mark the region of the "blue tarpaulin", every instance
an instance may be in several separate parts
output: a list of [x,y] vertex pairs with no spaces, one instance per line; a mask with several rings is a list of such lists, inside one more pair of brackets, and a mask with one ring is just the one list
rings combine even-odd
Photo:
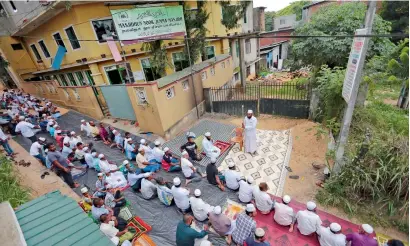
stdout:
[[58,49],[53,61],[52,66],[53,69],[60,69],[61,64],[63,59],[66,52],[66,48],[60,45],[59,44]]

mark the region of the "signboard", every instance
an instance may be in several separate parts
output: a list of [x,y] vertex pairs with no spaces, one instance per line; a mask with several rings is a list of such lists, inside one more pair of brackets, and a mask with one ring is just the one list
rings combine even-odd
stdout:
[[123,9],[111,10],[112,15],[117,34],[124,44],[131,44],[140,42],[144,42],[152,40],[176,37],[177,36],[184,36],[186,33],[183,11],[182,6],[166,6],[162,7],[151,7],[143,8]]
[[[365,39],[364,37],[354,37],[353,42],[346,70],[346,73],[344,81],[342,95],[346,102],[349,103],[352,93],[354,87],[354,83],[360,83],[356,79],[358,71],[358,66],[360,62],[360,59],[365,59],[362,56],[363,51],[363,47]],[[366,29],[357,29],[356,31],[356,35],[362,35],[366,34]]]

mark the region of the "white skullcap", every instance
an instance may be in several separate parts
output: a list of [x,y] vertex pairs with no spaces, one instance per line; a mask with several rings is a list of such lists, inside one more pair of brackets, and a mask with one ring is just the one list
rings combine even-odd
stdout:
[[137,150],[140,152],[144,150],[145,149],[141,147]]
[[282,199],[283,202],[287,204],[288,203],[291,201],[291,197],[288,195],[284,195]]
[[167,152],[169,149],[170,148],[166,147],[162,150],[165,152]]
[[20,116],[19,119],[20,120],[24,120],[26,118],[24,116]]
[[88,147],[84,147],[83,150],[84,151],[88,151],[89,148]]
[[144,175],[144,178],[147,178],[153,173],[149,172],[148,173],[144,173],[143,177]]
[[46,149],[44,151],[45,153],[49,153],[47,152],[50,150]]
[[72,135],[76,133],[73,131],[70,132],[71,136]]
[[362,228],[366,233],[371,234],[372,234],[374,230],[373,231],[373,227],[368,224],[362,224]]
[[107,183],[106,188],[109,189],[113,188],[112,184],[108,184]]
[[103,175],[103,173],[98,173],[98,177],[102,177]]
[[265,231],[261,228],[256,228],[255,232],[255,236],[259,237],[263,237],[265,235]]
[[88,188],[87,187],[83,187],[81,190],[81,193],[85,193],[88,192]]
[[250,110],[250,109],[246,112],[249,114],[253,114],[253,110]]
[[68,165],[70,167],[74,167],[75,165],[73,163],[69,162]]
[[118,131],[114,129],[112,132],[114,134],[118,132]]
[[96,157],[97,153],[98,152],[93,152],[90,154],[94,157]]
[[251,204],[247,204],[246,207],[246,211],[248,212],[252,212],[256,211],[255,206],[254,205],[250,203]]
[[46,114],[42,114],[42,117],[46,117],[47,115]]
[[255,181],[254,180],[250,175],[248,178],[247,176],[247,181],[250,185],[251,184]]
[[211,133],[210,132],[206,132],[204,135],[204,136],[209,137],[211,136]]
[[206,240],[202,240],[199,246],[211,246],[212,245],[210,241]]
[[83,118],[81,121],[82,123],[86,121],[84,120]]
[[176,186],[181,184],[181,181],[179,177],[175,177],[173,180],[173,184],[176,185]]
[[233,162],[229,162],[228,167],[230,167],[230,168],[235,166],[235,163]]
[[57,130],[56,133],[59,134],[57,133],[62,133],[62,130]]
[[310,201],[308,202],[307,203],[307,209],[311,211],[312,211],[316,208],[316,204],[314,202]]
[[216,158],[215,157],[211,157],[211,163],[216,163]]
[[156,142],[154,143],[156,146],[161,144],[160,141],[156,140],[158,141],[154,141]]
[[214,213],[218,215],[221,214],[222,210],[220,206],[216,206],[214,209]]
[[330,229],[331,231],[336,233],[340,231],[341,230],[341,226],[337,223],[331,223],[330,225]]
[[188,152],[184,150],[182,153],[182,156],[187,155],[188,155]]
[[59,125],[56,123],[53,127],[53,128],[57,128]]
[[200,196],[201,195],[201,191],[199,189],[195,189],[194,194],[196,196]]
[[105,157],[104,154],[99,154],[98,157],[100,159]]
[[129,138],[125,140],[128,142],[132,141],[132,138]]
[[64,140],[63,143],[64,144],[66,144],[70,142],[68,140]]
[[145,139],[141,139],[140,142],[140,144],[145,144],[146,140],[145,142]]
[[43,137],[40,137],[39,140],[44,142],[45,141],[47,140]]
[[128,160],[124,160],[123,163],[125,165],[129,164],[129,161]]

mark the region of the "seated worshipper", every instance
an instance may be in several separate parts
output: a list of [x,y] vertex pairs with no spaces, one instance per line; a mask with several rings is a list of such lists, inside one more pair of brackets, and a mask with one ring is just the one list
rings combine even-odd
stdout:
[[141,169],[137,169],[136,172],[129,172],[127,176],[128,182],[128,183],[135,193],[136,192],[140,192],[141,187],[141,183],[142,179],[143,178],[145,173],[141,173]]
[[225,181],[225,177],[221,174],[219,173],[217,168],[216,165],[216,158],[212,157],[211,159],[211,163],[208,164],[206,168],[206,171],[207,179],[210,184],[218,186],[218,188],[222,191],[224,191],[225,188],[223,182]]
[[182,170],[179,162],[177,158],[173,157],[172,153],[171,152],[168,147],[165,147],[164,149],[164,153],[162,163],[162,168],[167,172],[177,172]]
[[246,206],[245,213],[242,213],[237,216],[236,221],[236,227],[234,231],[232,233],[232,240],[238,245],[243,245],[245,240],[249,237],[255,232],[256,228],[256,223],[254,219],[253,219],[256,215],[257,213],[255,208],[253,204],[247,204]]
[[52,164],[48,157],[48,149],[46,149],[44,150],[45,154],[46,166],[49,170],[50,168],[51,170]]
[[113,130],[114,138],[113,144],[109,147],[111,148],[116,147],[122,151],[123,154],[124,152],[124,140],[119,131],[115,130]]
[[195,239],[201,239],[205,237],[208,233],[208,226],[204,224],[204,230],[203,230],[199,232],[193,228],[191,228],[191,225],[194,219],[191,215],[187,214],[186,213],[183,217],[183,221],[180,221],[177,226],[176,235],[176,245],[179,246],[194,246],[195,244]]
[[126,138],[127,145],[126,143],[125,153],[128,160],[133,161],[131,160],[136,160],[136,155],[137,157],[138,152],[135,145],[134,146],[132,138],[128,138],[127,140]]
[[320,218],[316,213],[316,205],[314,202],[310,201],[308,202],[307,203],[307,210],[297,212],[293,222],[292,223],[290,227],[289,232],[293,232],[294,226],[294,225],[297,221],[298,225],[297,228],[301,234],[307,236],[312,234],[316,232],[320,227],[322,223],[321,219]]
[[55,126],[53,125],[57,123],[49,116],[48,119],[47,127],[46,128],[47,132],[51,133],[50,132],[50,130]]
[[236,228],[236,224],[235,220],[230,220],[226,215],[222,213],[222,210],[220,206],[216,206],[209,214],[208,219],[209,217],[208,226],[212,226],[216,233],[223,237],[224,236],[228,236],[226,240],[228,245],[232,244],[231,243],[231,235],[235,228]]
[[106,214],[117,216],[119,214],[115,215],[113,209],[105,205],[104,204],[104,200],[100,198],[95,198],[97,199],[93,199],[93,207],[92,205],[91,211],[93,218],[98,221],[101,215]]
[[69,139],[70,147],[71,149],[75,149],[77,144],[77,143],[82,142],[82,140],[80,136],[77,136],[75,132],[73,131],[71,131],[70,134],[70,141]]
[[93,164],[96,171],[100,172],[101,170],[99,166],[100,158],[99,160],[98,155],[96,151],[94,150],[92,150],[91,154],[93,158]]
[[138,167],[142,169],[144,173],[145,172],[155,172],[159,171],[161,166],[155,162],[148,162],[148,161],[145,156],[145,152],[144,148],[139,148],[139,152],[137,156],[136,155],[136,160]]
[[188,132],[187,134],[187,138],[188,142],[181,146],[180,149],[181,152],[185,151],[188,152],[189,156],[191,160],[198,161],[202,160],[201,154],[196,151],[198,151],[198,147],[195,142],[195,134],[191,132]]
[[99,130],[96,126],[94,122],[92,121],[90,121],[88,125],[89,125],[89,129],[93,138],[97,141],[97,140],[101,140]]
[[90,168],[95,168],[94,163],[94,158],[89,147],[85,147],[82,149],[84,153],[84,157],[85,163]]
[[106,172],[106,176],[105,181],[107,184],[107,185],[109,184],[114,188],[122,188],[126,186],[127,186],[127,181],[122,173],[123,172],[118,172],[118,171],[113,173],[110,171],[108,172]]
[[165,153],[160,147],[161,144],[158,140],[154,142],[155,146],[152,150],[152,156],[151,156],[153,160],[154,160],[159,164],[163,163],[162,162],[163,157]]
[[174,198],[175,203],[178,209],[184,213],[188,212],[191,210],[189,200],[189,190],[186,189],[181,187],[181,181],[178,176],[173,179],[173,182],[174,186],[172,186],[171,191]]
[[88,147],[84,147],[83,143],[82,142],[78,142],[76,145],[75,156],[76,159],[80,161],[80,163],[84,165],[88,165],[86,161],[85,160],[85,153],[84,149],[87,148],[86,150],[88,150]]
[[355,245],[365,246],[363,245],[370,246],[377,246],[378,244],[376,239],[374,239],[372,235],[374,231],[372,227],[368,224],[362,224],[360,228],[358,233],[354,233],[348,234],[346,236],[346,240],[348,244],[349,242],[351,246],[357,246]]
[[122,195],[120,190],[114,188],[111,184],[107,184],[106,187],[106,194],[104,202],[104,204],[108,207],[112,208],[114,212],[115,215],[116,213],[117,208],[118,210],[118,215],[119,213],[120,208],[126,205],[126,201],[124,197]]
[[255,201],[256,208],[263,214],[269,214],[270,212],[274,207],[274,203],[275,203],[267,192],[268,188],[269,188],[266,182],[261,182],[259,185],[259,189],[254,189],[254,193],[253,194]]
[[71,188],[75,188],[79,187],[79,184],[74,182],[69,168],[68,167],[68,163],[67,158],[63,156],[60,152],[56,151],[56,148],[54,144],[47,144],[45,149],[48,149],[48,157],[56,171],[57,175],[61,176],[64,180]]
[[318,238],[320,245],[321,246],[345,246],[346,244],[346,236],[341,233],[341,226],[337,223],[331,223],[329,227],[324,227],[322,226],[317,230]]
[[46,166],[46,162],[45,158],[42,154],[43,150],[43,145],[44,145],[46,140],[44,137],[40,137],[37,141],[33,142],[30,148],[30,155],[34,157],[40,161],[44,166]]
[[62,151],[61,152],[62,155],[66,158],[67,158],[69,154],[73,153],[73,151],[71,147],[70,149],[70,144],[67,140],[67,142],[64,142]]
[[265,237],[265,233],[264,229],[260,228],[256,228],[254,235],[252,235],[245,240],[246,245],[249,246],[269,246],[271,245],[267,242],[265,242],[266,238]]
[[[173,196],[171,190],[168,186],[168,184],[163,182],[159,182],[159,183],[157,186],[157,194],[159,199],[163,204],[167,206],[171,206],[173,201]],[[159,181],[161,181],[161,177],[158,177]]]
[[88,123],[83,119],[84,120],[81,120],[80,130],[82,135],[84,136],[91,137],[91,135],[92,135],[90,130],[89,127]]
[[[99,169],[104,173],[111,172],[115,172],[119,171],[119,169],[117,165],[113,164],[110,163],[106,158],[104,154],[100,154],[98,155],[99,161]],[[122,176],[122,173],[121,174]]]
[[115,130],[112,126],[108,126],[108,138],[111,143],[113,143],[115,139],[115,134],[112,132]]
[[127,146],[127,142],[129,138],[130,139],[131,138],[131,134],[129,132],[125,132],[124,137],[124,144],[123,142],[124,150],[125,150]]
[[92,204],[92,202],[94,197],[90,194],[88,189],[87,187],[83,187],[82,189],[81,187],[82,198],[81,196],[82,201],[82,205],[85,211],[86,212],[92,211],[91,210],[93,202]]
[[235,164],[233,161],[228,163],[228,170],[224,171],[224,174],[226,185],[228,188],[234,191],[238,191],[239,189],[239,182],[241,179],[241,175],[240,173],[236,171]]
[[239,181],[240,189],[239,187],[238,197],[240,201],[244,203],[248,203],[252,201],[254,188],[252,184],[253,184],[254,180],[250,175],[246,180],[248,181],[242,180]]
[[157,194],[157,183],[158,183],[153,177],[153,173],[144,173],[144,175],[141,181],[141,187],[140,191],[144,199],[148,200],[156,196]]
[[190,197],[189,199],[191,207],[191,209],[195,218],[199,221],[203,222],[204,221],[208,218],[208,214],[212,211],[213,211],[214,207],[206,203],[200,198],[201,194],[201,192],[199,189],[195,189],[194,193],[194,197]]
[[98,173],[98,178],[95,185],[96,189],[95,194],[94,192],[93,196],[101,198],[104,198],[106,194],[106,190],[105,185],[106,184],[104,175],[102,174],[104,173]]
[[292,223],[294,219],[295,214],[294,213],[293,208],[288,205],[289,204],[291,200],[290,196],[286,195],[284,195],[282,199],[283,203],[275,202],[274,205],[275,214],[274,215],[274,221],[280,225],[285,226],[290,226]]
[[127,227],[122,230],[117,229],[116,226],[118,227],[118,222],[116,218],[108,214],[104,214],[100,216],[99,221],[101,222],[100,227],[101,232],[111,240],[114,244],[115,245],[127,246],[131,246],[132,245],[130,241],[134,236],[135,233],[129,232]]
[[181,168],[184,175],[186,179],[186,184],[184,185],[188,185],[191,182],[197,182],[201,181],[202,178],[206,176],[206,174],[202,174],[198,169],[193,166],[193,164],[188,160],[189,156],[187,152],[185,150],[183,153],[182,151],[181,164]]
[[140,145],[139,148],[143,148],[144,150],[145,156],[148,161],[152,163],[156,163],[158,164],[154,159],[153,161],[152,154],[152,149],[149,145],[148,147],[148,143],[145,139],[141,139],[140,141]]
[[73,162],[75,158],[75,154],[74,153],[70,153],[72,154],[69,154],[67,159],[68,161],[68,167],[70,170],[71,174],[74,180],[82,176],[86,173],[87,169],[87,166],[85,165],[80,166],[76,166],[71,162]]
[[98,128],[99,130],[99,135],[101,139],[104,143],[105,144],[107,145],[111,143],[109,139],[109,135],[106,129],[105,128],[103,123],[100,123]]
[[218,147],[214,146],[213,142],[214,142],[211,138],[211,134],[210,132],[206,132],[204,135],[205,137],[202,142],[203,151],[204,151],[207,157],[217,159],[219,156],[221,152],[221,151]]
[[62,149],[63,147],[63,142],[64,136],[62,134],[62,130],[56,130],[55,133],[57,134],[55,140],[56,138],[56,142],[58,146]]
[[51,128],[50,126],[50,131],[49,132],[50,136],[54,138],[55,134],[56,128],[60,126],[56,123],[55,122],[52,126]]
[[37,132],[32,129],[37,129],[41,128],[37,125],[34,125],[25,121],[25,117],[24,116],[20,116],[18,119],[19,122],[18,123],[15,128],[15,132],[17,133],[21,133],[24,137],[30,139],[32,143],[33,142],[37,141],[37,139],[35,135],[36,133]]
[[46,115],[47,114],[43,114],[43,116],[40,120],[39,123],[40,129],[41,127],[42,132],[46,132],[47,131],[47,127],[48,121],[46,117],[45,119]]

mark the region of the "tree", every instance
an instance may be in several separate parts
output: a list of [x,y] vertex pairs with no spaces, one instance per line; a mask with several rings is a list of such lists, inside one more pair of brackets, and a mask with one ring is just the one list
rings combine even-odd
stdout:
[[221,23],[225,26],[226,30],[230,30],[239,27],[239,20],[243,18],[247,8],[251,2],[249,1],[240,1],[236,4],[232,4],[229,0],[225,1],[219,1],[220,6],[221,4],[222,10],[222,18]]
[[[345,3],[340,5],[336,4],[331,4],[323,7],[316,13],[312,17],[310,21],[296,28],[294,35],[350,35],[354,34],[355,30],[363,27],[366,11],[366,5],[362,3],[353,2],[351,3]],[[334,67],[336,66],[345,67],[347,63],[352,43],[353,38],[305,38],[295,39],[292,44],[292,49],[293,59],[300,60],[305,66],[310,64],[318,68],[324,64]],[[367,55],[368,57],[390,51],[395,45],[387,38],[372,38]],[[380,16],[376,15],[374,21],[372,33],[383,34],[389,33],[391,29],[389,22],[383,20]]]
[[275,18],[276,14],[276,12],[274,11],[266,11],[265,14],[265,30],[268,31],[272,31],[273,29],[273,18]]
[[[383,1],[381,10],[380,15],[383,19],[392,22],[392,33],[409,33],[409,1]],[[392,40],[396,43],[404,38],[394,37],[393,36]]]
[[409,100],[409,57],[408,52],[409,54],[409,49],[408,45],[409,45],[408,39],[404,39],[406,40],[400,42],[398,46],[397,52],[394,51],[392,59],[388,62],[387,66],[387,70],[391,75],[389,76],[389,80],[394,81],[402,81],[402,87],[400,95],[398,101],[397,105],[401,108],[407,108]]
[[306,5],[307,5],[311,3],[311,1],[294,1],[296,2],[291,2],[288,6],[276,12],[276,17],[289,15],[296,14],[296,20],[301,20],[302,18],[302,8]]

